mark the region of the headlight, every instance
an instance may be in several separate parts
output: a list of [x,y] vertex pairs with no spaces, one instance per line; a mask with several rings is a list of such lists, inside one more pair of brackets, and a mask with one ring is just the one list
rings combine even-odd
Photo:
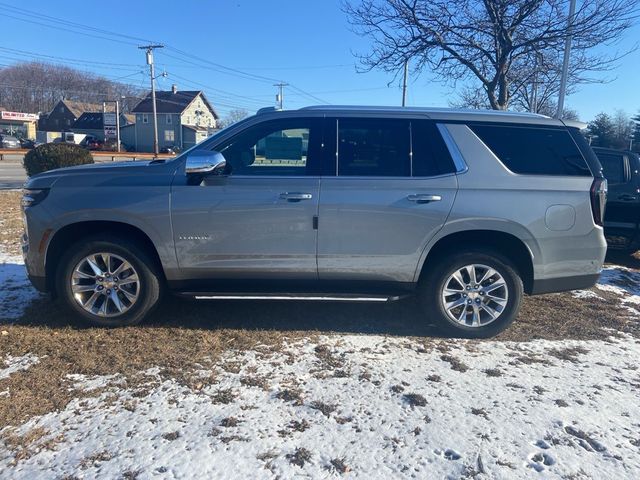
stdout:
[[43,201],[46,197],[50,189],[23,189],[23,194],[21,204],[23,208],[31,207],[36,205]]

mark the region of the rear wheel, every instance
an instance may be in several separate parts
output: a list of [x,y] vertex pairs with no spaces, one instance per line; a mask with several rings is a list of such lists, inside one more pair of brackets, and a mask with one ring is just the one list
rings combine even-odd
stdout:
[[122,326],[138,324],[158,304],[161,291],[161,276],[156,265],[136,244],[125,239],[113,237],[88,238],[71,247],[61,260],[58,270],[57,286],[64,303],[84,320],[99,326]]
[[515,318],[519,310],[523,293],[523,285],[518,273],[508,260],[497,253],[489,251],[478,251],[456,254],[450,254],[430,266],[419,285],[419,294],[422,305],[430,320],[448,333],[457,336],[472,338],[487,338],[497,334],[509,326]]

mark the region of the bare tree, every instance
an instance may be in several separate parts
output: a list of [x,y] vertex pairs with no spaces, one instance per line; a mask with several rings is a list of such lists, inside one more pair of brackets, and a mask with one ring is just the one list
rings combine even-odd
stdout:
[[123,113],[129,111],[146,93],[138,87],[113,81],[90,73],[64,66],[37,62],[27,62],[0,69],[0,105],[10,110],[26,112],[49,112],[58,100],[65,99],[96,103],[100,103],[107,100],[121,100]]
[[611,117],[614,128],[614,145],[618,148],[629,148],[630,141],[633,134],[634,127],[635,125],[630,116],[622,109],[616,109]]
[[529,91],[534,83],[538,86],[537,99],[552,98],[557,92],[560,60],[568,34],[573,36],[571,83],[574,88],[578,83],[599,80],[589,77],[590,73],[611,70],[625,53],[609,47],[604,54],[594,51],[594,47],[603,45],[614,46],[632,25],[638,13],[638,0],[584,0],[580,2],[573,18],[571,30],[567,28],[567,0],[394,0],[393,0],[344,0],[343,8],[356,32],[372,39],[371,51],[358,56],[365,69],[380,68],[398,75],[406,58],[411,58],[414,71],[431,70],[438,80],[455,85],[459,81],[472,81],[484,95],[489,106],[494,109],[507,109],[514,98],[520,99],[524,107],[533,100]]
[[245,118],[249,115],[248,111],[244,109],[233,109],[235,110],[230,110],[226,116],[217,123],[220,128],[224,128],[233,124]]

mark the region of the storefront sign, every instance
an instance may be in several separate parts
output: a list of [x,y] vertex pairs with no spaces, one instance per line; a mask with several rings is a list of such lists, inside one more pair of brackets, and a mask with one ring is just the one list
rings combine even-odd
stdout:
[[109,126],[105,125],[104,128],[104,133],[105,139],[113,139],[117,138],[117,130],[115,126]]
[[115,113],[103,113],[103,124],[105,127],[108,126],[116,126],[117,122],[116,115]]
[[29,122],[36,121],[39,119],[39,115],[37,114],[17,112],[3,111],[0,114],[0,118],[3,120],[9,120]]

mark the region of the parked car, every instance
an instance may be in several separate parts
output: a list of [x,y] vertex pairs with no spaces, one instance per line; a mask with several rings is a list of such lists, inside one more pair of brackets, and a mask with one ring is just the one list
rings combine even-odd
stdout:
[[608,181],[609,188],[604,225],[606,239],[610,248],[632,252],[640,249],[640,159],[638,154],[630,151],[618,150],[606,148],[594,147],[593,149],[602,164],[604,176]]
[[[73,313],[97,325],[119,326],[139,323],[156,306],[164,289],[195,299],[252,298],[370,301],[389,301],[415,294],[424,311],[423,322],[435,323],[452,334],[469,337],[489,337],[505,329],[517,315],[523,296],[591,287],[597,281],[607,249],[601,221],[607,192],[599,161],[574,124],[532,114],[373,107],[310,107],[293,111],[263,110],[207,139],[173,160],[88,165],[51,171],[29,178],[23,199],[26,224],[23,249],[29,277],[38,290],[54,292]],[[255,154],[257,144],[264,145],[260,155]]]
[[0,146],[1,148],[10,149],[17,149],[21,148],[19,142],[17,138],[13,136],[4,134],[0,134]]
[[79,144],[80,146],[89,150],[101,150],[104,142],[102,139],[100,139],[93,135],[86,135]]
[[169,146],[162,147],[159,151],[159,153],[168,154],[173,154],[175,155],[180,153],[181,151],[180,147],[173,145]]
[[32,139],[21,138],[19,141],[21,148],[26,149],[33,149],[40,145],[42,145],[42,142]]

